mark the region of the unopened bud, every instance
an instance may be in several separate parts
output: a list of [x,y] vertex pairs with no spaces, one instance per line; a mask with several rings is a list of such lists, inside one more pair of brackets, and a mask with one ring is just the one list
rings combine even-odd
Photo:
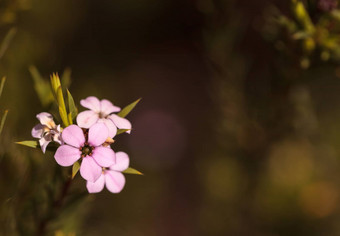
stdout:
[[103,144],[104,147],[106,147],[110,145],[116,141],[114,140],[110,137],[109,136]]

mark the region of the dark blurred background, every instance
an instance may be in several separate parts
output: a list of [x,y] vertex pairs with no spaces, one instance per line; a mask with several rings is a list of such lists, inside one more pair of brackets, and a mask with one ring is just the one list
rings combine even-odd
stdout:
[[[64,228],[65,232],[75,232],[79,235],[278,235],[340,235],[339,183],[340,103],[339,97],[340,81],[336,63],[317,63],[304,70],[297,68],[296,62],[275,49],[275,43],[267,39],[264,30],[266,13],[274,6],[289,15],[290,1],[283,1],[151,0],[125,0],[103,1],[79,0],[22,0],[18,1],[4,1],[4,6],[14,2],[22,7],[11,16],[2,8],[2,17],[9,22],[3,24],[0,32],[4,35],[14,25],[17,32],[1,62],[1,75],[7,75],[7,82],[1,101],[1,107],[10,109],[0,153],[10,153],[19,165],[8,167],[2,161],[1,190],[4,199],[15,193],[15,184],[9,187],[5,183],[9,174],[18,182],[25,176],[25,153],[31,151],[40,159],[51,158],[50,164],[55,165],[52,154],[46,158],[39,150],[30,150],[14,145],[13,141],[30,139],[30,130],[37,122],[35,115],[43,110],[34,89],[28,66],[35,65],[46,79],[53,72],[62,73],[66,67],[72,69],[72,83],[70,89],[80,110],[79,100],[91,95],[109,99],[121,108],[142,96],[142,101],[128,117],[134,126],[131,135],[121,135],[113,145],[114,150],[127,152],[131,159],[131,166],[143,172],[144,176],[127,176],[127,183],[121,194],[113,195],[107,191],[91,196],[87,204],[83,205],[81,216],[72,220],[70,225]],[[85,189],[85,182],[78,177],[76,183]]]

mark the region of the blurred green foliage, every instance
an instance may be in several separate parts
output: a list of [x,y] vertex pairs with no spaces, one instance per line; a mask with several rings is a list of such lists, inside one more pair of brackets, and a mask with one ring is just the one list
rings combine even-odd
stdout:
[[[339,39],[340,33],[340,10],[335,8],[325,12],[321,12],[320,6],[320,2],[328,2],[324,0],[316,1],[309,1],[293,0],[291,6],[291,16],[281,13],[276,7],[266,13],[268,14],[267,24],[265,28],[265,37],[275,42],[276,48],[282,51],[282,53],[289,53],[300,59],[300,66],[305,69],[309,67],[311,63],[326,62],[330,60],[336,63],[340,58],[340,43]],[[329,1],[333,3],[338,1]],[[306,11],[310,8],[310,12]],[[284,36],[283,32],[285,32],[285,38]]]

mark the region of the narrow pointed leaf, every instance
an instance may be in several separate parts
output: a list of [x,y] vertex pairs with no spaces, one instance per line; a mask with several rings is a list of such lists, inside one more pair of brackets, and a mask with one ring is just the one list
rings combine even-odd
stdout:
[[297,19],[307,32],[311,33],[315,32],[315,27],[304,5],[301,1],[293,1],[293,10]]
[[53,95],[50,87],[47,80],[44,80],[35,66],[30,66],[29,69],[29,71],[31,75],[34,82],[34,87],[41,103],[44,107],[45,107],[52,103],[53,101]]
[[5,110],[5,111],[1,119],[0,128],[0,134],[1,134],[6,120],[8,112],[8,110]]
[[54,73],[51,77],[50,75],[50,81],[53,94],[56,99],[56,93],[57,91],[56,82],[54,77]]
[[121,173],[129,174],[144,175],[144,174],[137,170],[133,168],[130,167],[128,168]]
[[69,126],[69,123],[67,115],[66,108],[63,95],[61,86],[59,86],[57,90],[57,100],[59,107],[59,113],[62,120],[65,126],[65,127]]
[[59,76],[57,75],[59,74],[54,73],[50,76],[52,91],[53,89],[53,93],[57,99],[58,89],[61,85]]
[[4,77],[1,79],[0,86],[0,97],[1,97],[3,90],[6,79],[6,77]]
[[67,116],[69,125],[72,125],[73,124],[73,120],[70,112]]
[[131,129],[118,129],[116,135],[118,135],[130,130]]
[[64,107],[66,111],[66,107],[65,105],[62,89],[60,85],[57,90],[57,99],[58,105],[62,107],[64,110]]
[[117,115],[121,117],[125,117],[131,112],[141,99],[140,97],[139,99],[132,103],[127,106],[120,111]]
[[0,47],[0,60],[3,57],[11,42],[17,31],[17,29],[13,27],[13,28],[10,29],[3,40]]
[[70,68],[66,68],[63,73],[61,79],[61,83],[64,89],[68,89],[70,87],[71,81],[71,70]]
[[77,108],[74,102],[74,100],[70,92],[69,91],[68,89],[67,91],[68,101],[69,113],[69,117],[70,115],[72,120],[77,116],[78,112]]
[[69,122],[66,111],[60,106],[59,107],[59,113],[65,127],[69,126]]
[[27,146],[33,148],[37,148],[39,146],[38,141],[33,141],[34,140],[30,141],[26,141],[16,142],[16,144],[21,144],[19,145]]
[[79,170],[80,168],[80,164],[78,161],[74,163],[72,167],[72,179],[73,179]]

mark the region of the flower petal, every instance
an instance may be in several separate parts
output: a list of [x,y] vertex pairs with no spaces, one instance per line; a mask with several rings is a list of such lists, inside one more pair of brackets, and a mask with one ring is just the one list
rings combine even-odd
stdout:
[[81,156],[81,151],[78,149],[74,147],[67,145],[63,145],[59,147],[58,148],[54,156],[57,163],[62,166],[70,166],[74,164]]
[[102,169],[94,160],[91,156],[87,156],[83,158],[80,168],[80,173],[82,177],[86,180],[91,182],[95,182],[100,176],[102,173]]
[[44,125],[40,124],[36,124],[38,125],[34,126],[31,132],[32,136],[35,138],[41,138],[43,134],[44,130]]
[[106,187],[110,192],[115,193],[119,193],[123,188],[125,184],[125,178],[123,174],[119,172],[113,171],[106,171],[105,174],[105,179]]
[[91,145],[96,147],[102,145],[109,136],[109,132],[107,126],[101,123],[97,123],[90,127],[88,137],[88,143]]
[[88,111],[84,111],[80,113],[79,113],[76,119],[77,119],[77,123],[79,127],[85,128],[89,128],[94,124],[97,122],[99,117],[97,113],[91,110],[86,110]]
[[93,96],[90,96],[85,99],[82,99],[80,102],[80,104],[84,107],[89,109],[98,113],[100,112],[101,107],[99,99]]
[[46,151],[47,146],[52,140],[52,136],[51,134],[47,134],[43,136],[39,141],[40,146],[44,154]]
[[62,144],[61,135],[59,133],[55,133],[57,134],[54,134],[53,139],[53,141],[58,143],[61,144]]
[[117,132],[117,128],[113,122],[109,119],[100,119],[99,118],[98,123],[104,123],[108,129],[109,132],[108,137],[109,137],[113,138],[116,134]]
[[84,144],[85,140],[84,134],[81,128],[76,125],[70,125],[63,130],[62,135],[62,140],[66,143],[70,145],[78,148]]
[[53,116],[50,113],[44,112],[37,114],[36,117],[40,122],[41,124],[45,125],[49,128],[51,129],[55,127],[55,124],[53,120]]
[[130,122],[126,119],[118,116],[119,115],[113,114],[108,117],[110,119],[111,119],[114,124],[120,129],[128,129],[130,130],[126,132],[129,133],[131,132],[131,128],[132,126]]
[[129,156],[124,152],[117,152],[116,155],[116,163],[114,165],[110,166],[110,169],[113,170],[118,171],[122,171],[126,170],[129,166]]
[[56,130],[53,131],[53,141],[59,143],[59,144],[63,144],[62,137],[61,139],[60,125],[58,125]]
[[114,112],[119,112],[121,110],[120,107],[115,106],[109,101],[105,99],[103,99],[102,101],[101,99],[100,105],[101,103],[101,107],[100,111],[105,115],[108,115]]
[[98,147],[94,148],[92,156],[94,159],[98,164],[99,165],[103,167],[108,167],[115,164],[116,160],[116,157],[114,152],[111,148],[105,147]]
[[105,182],[105,178],[103,174],[96,180],[98,181],[93,182],[87,181],[87,182],[86,186],[89,193],[97,193],[102,191],[104,187]]

